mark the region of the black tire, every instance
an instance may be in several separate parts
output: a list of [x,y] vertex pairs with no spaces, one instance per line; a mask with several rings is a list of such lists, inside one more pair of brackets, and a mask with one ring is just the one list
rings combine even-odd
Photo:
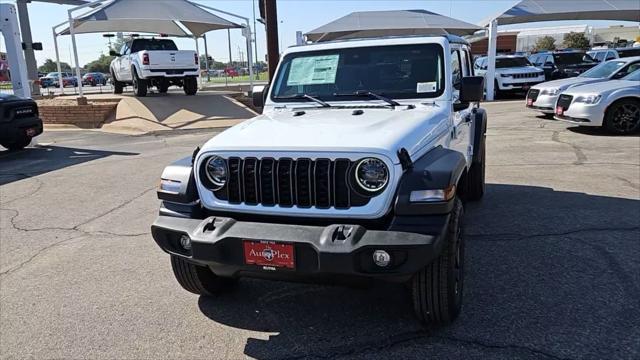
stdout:
[[183,89],[185,94],[189,96],[194,95],[196,94],[198,89],[197,84],[197,78],[193,77],[185,77],[183,81]]
[[451,214],[449,223],[446,230],[442,253],[438,258],[414,275],[412,281],[412,287],[414,310],[419,320],[428,325],[439,326],[449,324],[455,320],[461,311],[464,277],[464,238],[462,234],[462,226],[463,206],[460,200],[456,199],[454,209]]
[[161,81],[159,85],[157,86],[159,93],[167,93],[168,91],[169,86],[170,86],[168,81]]
[[229,288],[235,281],[234,279],[218,277],[208,267],[195,265],[177,256],[171,255],[171,263],[175,278],[184,289],[195,294],[206,296],[213,296]]
[[467,200],[474,201],[480,200],[484,195],[486,187],[485,177],[486,169],[485,159],[486,149],[486,136],[483,135],[480,147],[479,162],[474,162],[470,167],[467,179]]
[[93,87],[97,86],[97,82],[96,81],[92,81],[91,86]]
[[13,142],[7,143],[9,142],[7,142],[0,144],[1,145],[11,151],[18,151],[23,149],[31,143],[32,138],[28,136],[22,136],[24,137],[20,138]]
[[621,135],[634,133],[640,131],[640,101],[631,99],[623,99],[611,105],[606,112],[603,126],[609,133]]
[[497,80],[494,80],[494,100],[498,99],[502,94],[499,88],[499,86]]
[[113,93],[116,94],[122,94],[123,92],[124,87],[124,83],[118,81],[113,71],[112,70],[111,74],[113,86]]
[[132,68],[133,86],[135,96],[140,97],[145,97],[147,94],[147,81],[139,78],[135,68]]

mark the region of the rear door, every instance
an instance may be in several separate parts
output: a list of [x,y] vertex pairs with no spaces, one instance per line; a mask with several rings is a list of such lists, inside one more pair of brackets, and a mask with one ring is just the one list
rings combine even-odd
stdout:
[[468,163],[471,155],[470,138],[470,111],[471,105],[457,111],[455,105],[460,103],[459,100],[461,81],[463,77],[472,76],[471,64],[469,60],[470,56],[467,48],[460,46],[454,46],[451,51],[451,63],[452,93],[452,118],[453,126],[451,148],[465,155]]

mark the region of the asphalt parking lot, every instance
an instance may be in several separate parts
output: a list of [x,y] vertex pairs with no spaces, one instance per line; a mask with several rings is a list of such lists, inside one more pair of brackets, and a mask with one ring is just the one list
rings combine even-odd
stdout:
[[0,152],[0,358],[131,358],[300,359],[304,358],[405,359],[445,358],[450,359],[640,359],[640,136],[616,137],[541,119],[524,109],[522,100],[486,104],[489,113],[487,193],[482,202],[469,205],[466,210],[466,278],[462,316],[451,326],[440,330],[424,329],[413,317],[409,294],[402,285],[377,284],[371,287],[348,287],[242,280],[233,293],[213,299],[195,296],[181,289],[173,277],[168,256],[158,249],[148,231],[158,209],[155,190],[162,168],[174,159],[190,155],[195,147],[216,133],[212,130],[133,136],[109,134],[93,131],[58,131],[46,133],[39,138],[40,145],[19,153]]

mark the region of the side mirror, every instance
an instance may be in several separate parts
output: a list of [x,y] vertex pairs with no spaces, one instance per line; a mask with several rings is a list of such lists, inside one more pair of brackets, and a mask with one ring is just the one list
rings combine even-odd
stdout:
[[484,77],[480,76],[471,76],[467,77],[462,77],[459,95],[459,101],[462,103],[480,102],[483,98],[484,94]]
[[110,56],[118,57],[122,55],[117,52],[113,50],[110,50],[109,53]]
[[261,85],[257,85],[259,86],[254,86],[252,90],[252,95],[253,105],[256,107],[264,107],[264,105],[266,101],[266,96],[268,92],[268,85],[265,86]]

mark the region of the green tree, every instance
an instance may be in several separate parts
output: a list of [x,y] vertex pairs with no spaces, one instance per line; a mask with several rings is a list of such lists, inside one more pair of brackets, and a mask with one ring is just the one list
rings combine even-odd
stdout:
[[536,51],[545,51],[554,50],[556,49],[555,40],[553,37],[549,36],[544,36],[542,37],[537,39],[535,46]]
[[[55,62],[51,59],[46,59],[44,64],[39,67],[37,71],[45,73],[53,72],[57,72],[57,63]],[[64,62],[61,62],[61,70],[66,72],[71,70],[71,69],[70,65]]]
[[110,64],[113,59],[113,57],[102,54],[98,59],[91,62],[85,65],[85,69],[89,72],[96,72],[109,73]]
[[587,38],[584,33],[578,32],[571,32],[564,35],[563,43],[566,48],[583,49],[588,49],[590,46],[589,40]]

